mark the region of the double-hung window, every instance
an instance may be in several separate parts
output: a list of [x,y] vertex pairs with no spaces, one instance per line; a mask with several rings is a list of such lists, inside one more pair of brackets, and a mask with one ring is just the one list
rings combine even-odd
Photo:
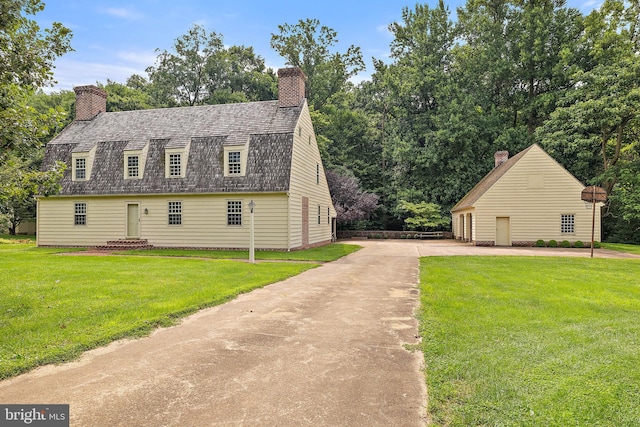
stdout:
[[169,201],[168,204],[168,225],[182,225],[182,202],[178,201]]
[[86,225],[87,221],[87,207],[86,203],[81,202],[79,203],[75,203],[74,208],[74,225]]
[[229,175],[240,175],[242,171],[241,166],[241,155],[240,151],[228,151],[228,171]]
[[131,156],[127,156],[127,177],[130,178],[138,178],[139,176],[139,156],[137,155],[129,155]]
[[172,177],[180,177],[182,172],[181,165],[181,154],[179,153],[172,153],[170,154],[169,155],[169,176]]
[[561,217],[561,233],[566,234],[571,234],[575,232],[575,215],[573,214],[562,214]]
[[227,201],[227,225],[232,226],[238,226],[242,225],[242,201]]
[[75,161],[75,178],[78,180],[85,180],[87,175],[86,172],[86,158],[76,158]]

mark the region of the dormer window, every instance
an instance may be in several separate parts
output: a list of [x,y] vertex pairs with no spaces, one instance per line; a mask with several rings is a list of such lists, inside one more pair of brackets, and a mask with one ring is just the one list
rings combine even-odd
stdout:
[[86,181],[91,179],[92,167],[95,156],[97,144],[85,143],[87,144],[80,144],[72,153],[71,166],[72,164],[72,181]]
[[86,180],[86,158],[76,158],[75,161],[75,179],[78,180]]
[[242,171],[241,164],[241,155],[240,151],[228,151],[228,171],[229,175],[240,175]]
[[181,176],[181,155],[180,153],[177,153],[173,154],[169,154],[169,176],[173,177],[177,177]]
[[138,178],[139,176],[139,156],[135,155],[129,155],[131,156],[127,156],[127,177],[130,178]]
[[224,147],[224,177],[241,177],[245,176],[248,157],[248,143],[244,145],[228,145]]
[[136,141],[132,141],[125,146],[123,159],[124,163],[124,179],[137,180],[143,178],[148,150],[148,143]]
[[166,146],[165,151],[165,178],[185,178],[188,161],[188,157],[190,148],[190,142],[176,141]]

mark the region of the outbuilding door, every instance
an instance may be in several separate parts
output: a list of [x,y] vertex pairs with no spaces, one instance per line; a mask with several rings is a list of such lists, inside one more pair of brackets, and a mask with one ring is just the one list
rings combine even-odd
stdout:
[[496,235],[495,242],[496,246],[511,246],[510,229],[510,217],[496,217]]
[[127,238],[139,238],[140,235],[139,230],[139,204],[135,203],[128,203],[127,206]]

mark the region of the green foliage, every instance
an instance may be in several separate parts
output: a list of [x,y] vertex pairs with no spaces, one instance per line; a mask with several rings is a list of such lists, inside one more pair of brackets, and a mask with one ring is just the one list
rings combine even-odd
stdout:
[[65,164],[57,161],[48,171],[41,171],[34,167],[34,162],[29,163],[15,156],[10,156],[4,160],[3,166],[0,170],[0,212],[8,217],[10,234],[15,235],[16,229],[24,219],[35,219],[35,195],[49,196],[60,192],[60,181],[66,168]]
[[571,248],[571,244],[568,240],[564,240],[560,243],[560,247],[565,248]]
[[23,153],[39,146],[40,138],[47,134],[52,121],[56,120],[56,112],[52,111],[48,114],[41,114],[29,105],[28,100],[38,88],[51,83],[53,76],[53,63],[58,57],[71,50],[70,44],[71,32],[59,23],[54,22],[51,27],[42,30],[36,22],[28,17],[42,11],[45,5],[39,0],[3,0],[1,7],[0,32],[0,164],[7,150],[17,150]]
[[399,211],[403,212],[407,215],[404,220],[408,228],[412,230],[425,230],[429,228],[438,228],[444,226],[449,225],[449,217],[442,215],[440,206],[434,203],[428,203],[423,201],[418,203],[412,203],[401,199],[398,208]]
[[276,76],[272,71],[266,69],[263,58],[255,55],[253,49],[240,46],[224,47],[222,35],[206,31],[201,25],[193,25],[187,34],[178,37],[175,41],[172,52],[165,50],[160,52],[155,65],[147,68],[151,84],[147,85],[139,75],[131,82],[132,86],[145,87],[151,98],[153,104],[157,106],[185,106],[275,99],[277,93]]
[[546,244],[544,240],[540,239],[541,240],[537,240],[534,245],[536,247],[546,247]]
[[574,245],[572,245],[576,248],[584,248],[585,246],[583,242],[578,240],[579,241],[574,242]]
[[638,418],[637,403],[640,399],[640,371],[636,368],[640,362],[640,324],[636,321],[640,306],[640,263],[636,260],[541,257],[428,257],[421,260],[421,305],[419,317],[426,371],[429,417],[433,425],[462,426],[611,426],[636,425]]
[[558,247],[558,243],[557,241],[552,239],[553,240],[549,240],[546,246],[549,247],[554,248]]
[[333,96],[347,90],[350,86],[349,79],[365,68],[360,48],[352,45],[348,47],[346,53],[332,52],[332,47],[338,43],[337,32],[326,26],[321,26],[317,19],[299,20],[296,25],[286,24],[278,26],[279,34],[271,34],[271,47],[283,57],[288,65],[301,68],[308,78],[306,88],[309,104],[317,109],[321,109],[329,100]]

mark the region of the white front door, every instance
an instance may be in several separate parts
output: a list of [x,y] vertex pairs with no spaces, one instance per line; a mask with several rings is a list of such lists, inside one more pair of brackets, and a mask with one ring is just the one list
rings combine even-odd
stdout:
[[139,238],[139,224],[140,220],[139,215],[139,204],[135,203],[127,204],[127,238]]

